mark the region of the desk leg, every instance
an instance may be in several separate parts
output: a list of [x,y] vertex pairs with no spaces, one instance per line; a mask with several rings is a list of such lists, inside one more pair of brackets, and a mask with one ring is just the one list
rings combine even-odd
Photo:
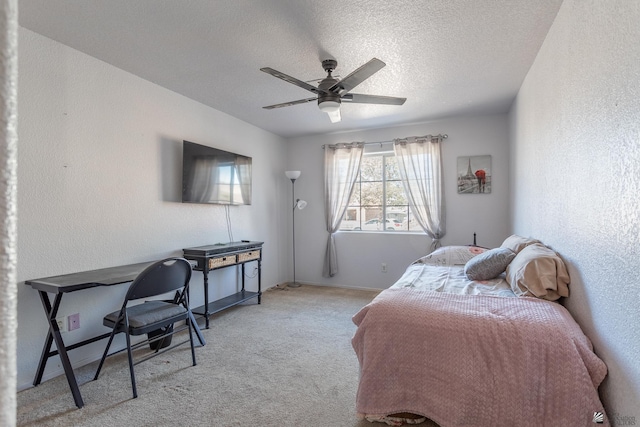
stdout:
[[205,328],[209,330],[209,309],[208,274],[208,269],[205,265],[205,267],[203,270],[203,275],[204,297],[204,305]]
[[261,259],[260,257],[257,261],[258,265],[258,304],[261,304]]
[[241,275],[242,279],[241,282],[242,286],[241,290],[244,294],[245,288],[245,263],[242,263],[241,266]]
[[38,366],[38,368],[33,384],[35,387],[41,383],[46,364],[49,357],[49,353],[53,342],[53,336],[49,329],[45,341],[45,343]]
[[44,291],[38,291],[49,322],[49,329],[34,382],[34,386],[40,384],[45,369],[46,363],[50,356],[51,344],[55,341],[58,353],[65,372],[66,377],[76,405],[79,409],[84,405],[73,369],[69,360],[65,345],[58,327],[56,320],[57,314],[63,294],[61,293],[56,294],[53,306],[52,306],[47,293]]

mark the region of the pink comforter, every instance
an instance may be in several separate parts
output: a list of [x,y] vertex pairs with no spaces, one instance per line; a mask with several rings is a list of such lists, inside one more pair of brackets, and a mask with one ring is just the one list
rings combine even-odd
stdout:
[[[565,308],[556,303],[530,298],[503,298],[490,296],[456,295],[406,289],[386,289],[352,318],[358,328],[352,340],[361,368],[361,378],[357,395],[356,410],[360,415],[386,415],[403,411],[425,416],[443,426],[593,426],[594,412],[605,412],[596,390],[608,372],[605,365],[593,352],[591,343]],[[609,425],[605,415],[603,425]]]

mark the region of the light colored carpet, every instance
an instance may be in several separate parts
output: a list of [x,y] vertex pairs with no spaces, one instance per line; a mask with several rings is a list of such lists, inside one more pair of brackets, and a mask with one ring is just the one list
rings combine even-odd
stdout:
[[[18,426],[25,426],[244,426],[377,427],[385,425],[358,420],[355,411],[355,398],[358,381],[358,362],[350,342],[356,328],[350,318],[363,306],[373,299],[378,292],[315,286],[303,286],[284,290],[274,288],[264,292],[261,306],[254,300],[211,317],[211,328],[203,331],[208,345],[196,348],[197,366],[192,367],[188,343],[135,367],[139,398],[132,400],[130,382],[125,353],[109,358],[98,381],[91,381],[97,362],[76,370],[85,404],[80,410],[76,408],[64,376],[57,377],[38,386],[18,393]],[[185,332],[172,337],[178,341],[187,336]]]

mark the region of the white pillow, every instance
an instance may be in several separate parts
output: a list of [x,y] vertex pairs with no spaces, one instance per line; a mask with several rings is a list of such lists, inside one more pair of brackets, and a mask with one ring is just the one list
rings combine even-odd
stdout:
[[496,248],[487,251],[469,260],[465,265],[464,272],[470,280],[479,281],[492,279],[503,273],[512,260],[516,257],[516,253],[507,248]]
[[486,249],[473,246],[445,246],[437,249],[428,255],[424,256],[415,262],[420,263],[439,266],[464,265],[472,258],[486,251]]

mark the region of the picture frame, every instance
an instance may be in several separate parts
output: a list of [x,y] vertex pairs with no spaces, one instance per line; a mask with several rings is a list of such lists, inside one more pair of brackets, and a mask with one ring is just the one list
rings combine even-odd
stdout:
[[490,155],[482,155],[478,156],[461,156],[457,158],[457,182],[458,194],[487,194],[491,193],[492,183],[492,168]]

